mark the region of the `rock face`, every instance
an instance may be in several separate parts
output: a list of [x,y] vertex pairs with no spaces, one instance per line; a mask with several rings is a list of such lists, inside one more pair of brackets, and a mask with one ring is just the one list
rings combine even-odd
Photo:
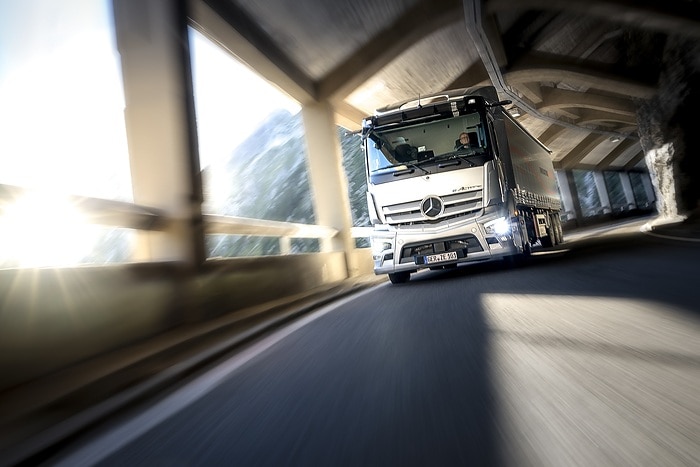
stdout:
[[700,44],[670,37],[666,45],[663,58],[664,70],[659,79],[659,93],[648,101],[640,103],[638,110],[640,141],[655,189],[657,198],[657,209],[661,217],[672,218],[687,215],[698,208],[700,200],[700,143],[698,139],[695,113],[700,107]]
[[656,193],[657,201],[657,211],[662,218],[674,219],[680,216],[682,210],[679,205],[678,201],[677,176],[678,170],[675,163],[675,148],[674,143],[668,143],[658,147],[654,147],[650,149],[645,149],[645,158],[648,169],[649,167],[652,182]]

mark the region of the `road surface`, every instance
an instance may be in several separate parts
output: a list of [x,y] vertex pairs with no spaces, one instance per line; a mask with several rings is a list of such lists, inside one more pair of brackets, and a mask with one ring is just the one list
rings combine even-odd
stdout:
[[259,341],[159,399],[90,434],[51,460],[48,465],[160,466],[221,465],[254,466],[469,466],[700,466],[700,243],[653,237],[631,226],[574,239],[554,253],[536,254],[524,264],[509,268],[497,263],[415,274],[407,285],[384,284],[316,312]]

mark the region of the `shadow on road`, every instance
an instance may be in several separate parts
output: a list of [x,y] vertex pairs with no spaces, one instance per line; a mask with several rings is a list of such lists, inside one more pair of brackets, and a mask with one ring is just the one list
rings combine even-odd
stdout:
[[[547,251],[537,248],[532,256],[518,262],[518,266],[510,266],[502,262],[485,263],[461,266],[453,270],[431,271],[415,275],[407,286],[418,283],[431,283],[472,278],[489,278],[479,282],[484,288],[483,292],[526,293],[631,298],[657,301],[678,307],[682,311],[695,314],[700,310],[700,292],[693,282],[698,273],[697,266],[700,262],[700,244],[682,242],[649,236],[639,232],[597,237],[566,243],[553,250]],[[548,274],[554,267],[564,272],[553,277]],[[650,283],[656,286],[650,287],[640,285]]]

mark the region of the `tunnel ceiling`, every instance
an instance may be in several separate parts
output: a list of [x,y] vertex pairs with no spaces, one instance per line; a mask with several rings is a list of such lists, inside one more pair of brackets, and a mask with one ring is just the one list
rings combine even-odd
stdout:
[[388,104],[450,89],[495,84],[501,98],[514,101],[509,110],[529,131],[550,147],[556,168],[601,170],[645,168],[637,132],[636,109],[639,101],[654,95],[664,65],[663,56],[670,34],[692,41],[700,40],[699,2],[695,0],[465,0],[362,0],[344,1],[322,0],[192,0],[189,7],[192,24],[302,103],[325,99],[333,103],[341,125],[357,130],[363,117]]

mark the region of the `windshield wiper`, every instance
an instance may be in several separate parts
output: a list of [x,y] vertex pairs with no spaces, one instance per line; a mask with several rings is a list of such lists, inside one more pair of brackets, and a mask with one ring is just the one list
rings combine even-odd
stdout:
[[436,161],[451,160],[456,160],[460,161],[463,160],[469,163],[472,167],[476,165],[471,161],[465,158],[468,155],[459,154],[455,151],[446,153],[440,154],[418,162],[418,164],[424,164],[430,162]]
[[457,158],[461,161],[464,161],[470,164],[470,167],[473,167],[477,165],[467,157],[470,155],[466,154],[458,154],[458,153],[453,156],[456,160]]
[[412,168],[410,169],[399,170],[393,173],[394,176],[398,176],[408,174],[414,172],[414,169],[418,169],[424,172],[429,175],[432,173],[416,164],[412,163],[401,163],[403,164],[398,164],[390,167],[398,167],[402,165],[404,165]]
[[432,173],[428,171],[428,170],[422,167],[416,163],[417,164],[411,163],[409,163],[405,164],[423,171],[424,172],[429,175]]

